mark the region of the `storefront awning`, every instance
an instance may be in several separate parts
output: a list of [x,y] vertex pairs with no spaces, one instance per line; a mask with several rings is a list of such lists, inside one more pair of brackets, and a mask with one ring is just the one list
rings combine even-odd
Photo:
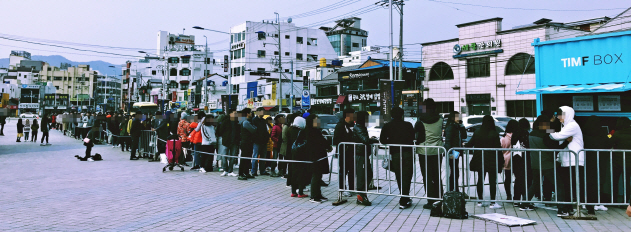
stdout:
[[336,102],[336,104],[343,104],[346,98],[346,96],[339,96]]
[[631,83],[610,83],[606,84],[597,84],[575,85],[567,85],[551,86],[539,87],[522,91],[518,91],[517,94],[555,94],[578,93],[588,93],[611,92],[623,92],[631,90]]

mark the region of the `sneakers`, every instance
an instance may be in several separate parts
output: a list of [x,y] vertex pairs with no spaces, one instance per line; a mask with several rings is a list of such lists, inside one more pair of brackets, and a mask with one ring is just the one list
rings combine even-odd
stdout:
[[289,196],[292,197],[296,197],[299,195],[297,194],[293,193]]
[[223,172],[220,176],[223,176],[221,177],[228,175],[228,173],[227,172]]
[[407,202],[402,204],[400,202],[399,208],[401,209],[405,209],[410,208],[412,204],[412,200],[408,200]]
[[195,166],[190,169],[191,171],[195,170],[199,170],[201,168],[199,166]]
[[308,195],[304,194],[298,194],[297,198],[298,197],[299,198],[303,198],[310,197]]
[[246,177],[249,179],[254,179],[256,178],[252,175],[248,174],[246,174]]
[[369,201],[367,197],[364,197],[360,195],[357,195],[357,204],[363,205],[366,206],[371,206],[371,202]]
[[346,197],[350,197],[353,195],[349,192],[345,192],[341,195],[343,196]]
[[246,180],[249,179],[245,176],[240,176],[239,175],[238,180]]
[[521,204],[519,207],[520,210],[523,211],[531,211],[535,209],[533,208],[535,208],[533,204]]
[[279,176],[276,172],[272,172],[270,175],[270,177],[279,177]]
[[483,203],[482,202],[478,202],[477,205],[479,207],[483,207]]
[[232,172],[231,172],[226,175],[230,176],[235,177],[239,175]]
[[603,205],[598,205],[593,208],[597,211],[606,211],[609,209]]
[[503,207],[499,204],[497,203],[496,203],[490,203],[492,204],[488,207],[491,209],[499,209]]
[[322,203],[323,201],[319,199],[310,199],[310,202],[315,203]]
[[319,201],[320,200],[324,202],[328,201],[328,198],[324,197],[320,197]]
[[569,213],[562,210],[558,210],[557,215],[559,217],[564,217],[569,216]]
[[130,157],[130,160],[137,160],[140,158],[134,157]]
[[202,173],[206,173],[207,172],[203,167],[199,169],[199,172]]

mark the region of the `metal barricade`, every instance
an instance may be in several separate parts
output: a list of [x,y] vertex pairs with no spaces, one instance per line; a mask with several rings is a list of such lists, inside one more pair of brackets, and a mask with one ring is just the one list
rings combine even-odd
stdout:
[[631,189],[630,177],[631,167],[631,150],[595,149],[584,149],[578,152],[585,157],[584,167],[579,168],[580,176],[582,177],[580,182],[582,186],[590,186],[580,193],[581,205],[585,205],[588,207],[592,207],[596,205],[610,205],[625,206],[629,205]]
[[151,156],[155,155],[157,151],[158,146],[157,139],[158,139],[157,134],[155,131],[147,130],[143,130],[140,137],[139,142],[138,150],[139,154],[141,157],[146,155]]
[[[344,162],[339,172],[342,187],[338,191],[340,202],[342,198],[342,193],[347,192],[366,195],[382,195],[423,199],[431,201],[441,200],[443,194],[444,170],[442,162],[442,158],[446,151],[444,147],[440,146],[391,145],[378,144],[366,145],[358,143],[349,143],[345,142],[338,145],[338,162]],[[355,154],[360,146],[369,151],[363,156]],[[384,187],[388,188],[387,191],[378,191]],[[396,184],[398,193],[393,189]],[[416,181],[420,177],[423,181]],[[345,180],[348,174],[349,181]]]

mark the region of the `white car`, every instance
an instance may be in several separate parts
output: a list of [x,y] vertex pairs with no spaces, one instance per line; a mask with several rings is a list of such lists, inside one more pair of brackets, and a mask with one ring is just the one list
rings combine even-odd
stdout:
[[[465,127],[469,127],[471,125],[475,124],[482,123],[482,122],[484,115],[474,115],[472,116],[468,116],[463,118],[463,124]],[[514,119],[506,116],[491,116],[493,117],[495,122],[500,122],[507,123],[511,120],[515,120]]]
[[[377,139],[381,138],[380,137],[382,127],[380,126],[371,126],[367,128],[369,136],[370,137],[374,137]],[[405,116],[404,121],[409,122],[414,126],[417,121],[417,118],[415,117],[406,117]]]
[[38,115],[30,113],[22,113],[24,114],[20,114],[20,118],[25,119],[39,119],[40,117]]

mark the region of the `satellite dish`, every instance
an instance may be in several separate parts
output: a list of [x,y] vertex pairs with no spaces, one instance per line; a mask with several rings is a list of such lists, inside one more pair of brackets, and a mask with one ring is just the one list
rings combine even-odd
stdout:
[[292,18],[288,18],[287,22],[290,23],[292,23]]

